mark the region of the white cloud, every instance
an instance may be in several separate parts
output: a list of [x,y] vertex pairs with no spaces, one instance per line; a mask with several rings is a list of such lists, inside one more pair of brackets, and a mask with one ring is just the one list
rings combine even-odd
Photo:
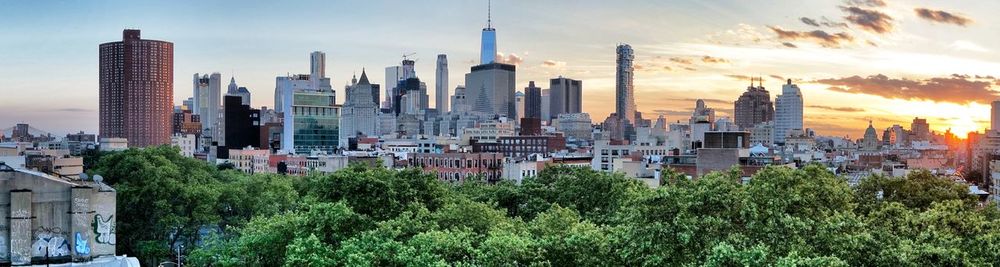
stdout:
[[990,50],[970,41],[964,40],[957,40],[948,45],[949,48],[956,51],[964,51],[985,52],[989,52]]

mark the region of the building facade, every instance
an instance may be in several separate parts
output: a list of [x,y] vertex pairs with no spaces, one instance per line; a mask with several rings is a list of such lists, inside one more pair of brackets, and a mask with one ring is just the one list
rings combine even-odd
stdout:
[[556,118],[561,114],[572,113],[582,113],[582,81],[561,77],[550,79],[549,87],[550,93],[550,102],[549,106],[550,110],[550,116]]
[[782,94],[777,96],[775,100],[775,113],[774,136],[774,141],[779,144],[784,144],[786,138],[790,130],[804,130],[803,121],[803,100],[801,92],[798,86],[792,83],[791,79],[788,79],[786,84],[782,85]]
[[774,108],[768,91],[760,84],[755,87],[752,83],[743,94],[738,99],[734,104],[735,119],[735,124],[742,129],[750,129],[755,125],[762,122],[772,121],[774,116]]
[[372,93],[379,91],[379,84],[371,84],[364,70],[363,69],[360,80],[348,87],[346,92],[346,99],[342,109],[340,122],[339,147],[347,147],[349,138],[361,135],[368,136],[378,136],[378,103],[372,98]]
[[561,114],[557,117],[555,125],[557,130],[563,132],[566,137],[581,140],[592,140],[592,121],[588,113],[568,113],[566,114]]
[[233,149],[239,149],[247,147],[260,147],[260,110],[252,108],[248,105],[243,105],[241,96],[225,95],[224,116],[224,143],[218,144]]
[[541,91],[542,89],[534,85],[534,81],[530,81],[529,86],[524,88],[524,118],[533,118],[542,119],[541,112],[542,106]]
[[156,40],[141,39],[140,30],[127,28],[123,33],[123,41],[104,43],[99,46],[99,133],[102,138],[126,138],[131,146],[142,147],[169,144],[172,131],[173,95],[173,43]]
[[448,98],[450,97],[448,80],[449,78],[447,57],[444,53],[437,56],[435,87],[435,107],[440,115],[448,112],[449,104]]
[[222,109],[221,74],[216,73],[200,75],[195,73],[193,79],[193,85],[194,105],[193,110],[194,114],[199,116],[203,129],[203,135],[217,139],[223,138],[219,135],[222,129],[219,129]]
[[426,172],[435,172],[440,180],[450,182],[462,182],[473,176],[481,176],[486,182],[496,182],[503,178],[502,173],[504,157],[501,153],[415,153],[409,158],[408,162],[409,166],[417,167],[422,169]]
[[481,65],[473,66],[470,73],[465,75],[466,94],[472,111],[503,116],[510,118],[516,118],[515,93],[515,66],[501,63],[491,63]]
[[617,45],[616,54],[616,108],[615,112],[621,119],[626,120],[631,124],[635,125],[635,120],[633,116],[636,112],[636,108],[633,83],[634,77],[634,68],[633,64],[634,56],[634,52],[630,45],[626,44]]

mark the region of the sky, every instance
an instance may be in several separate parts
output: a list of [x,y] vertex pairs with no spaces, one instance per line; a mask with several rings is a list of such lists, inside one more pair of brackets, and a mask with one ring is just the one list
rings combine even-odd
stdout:
[[[750,76],[762,78],[773,99],[788,78],[801,87],[805,105],[805,126],[822,135],[861,138],[870,120],[880,130],[899,124],[909,129],[913,117],[927,118],[932,130],[963,133],[989,128],[990,105],[1000,88],[1000,19],[994,13],[1000,9],[1000,1],[917,1],[889,0],[801,1],[784,0],[648,1],[521,1],[495,0],[492,5],[492,17],[502,61],[517,65],[517,90],[523,90],[531,80],[546,88],[548,79],[560,76],[583,80],[583,109],[598,123],[614,110],[615,45],[628,42],[636,53],[635,95],[638,108],[649,119],[663,114],[669,121],[686,121],[699,97],[722,116],[732,117],[733,103],[747,87]],[[399,64],[404,54],[415,54],[417,75],[433,87],[436,54],[448,54],[450,88],[464,83],[464,76],[478,61],[481,29],[486,25],[487,1],[5,1],[0,6],[0,86],[0,130],[22,122],[56,135],[79,131],[98,132],[98,44],[120,40],[123,28],[141,29],[143,38],[174,42],[174,100],[178,104],[192,94],[192,74],[218,72],[252,91],[252,105],[273,107],[274,77],[308,72],[310,51],[327,53],[327,72],[342,103],[345,83],[364,69],[374,83],[384,83],[384,67]]]

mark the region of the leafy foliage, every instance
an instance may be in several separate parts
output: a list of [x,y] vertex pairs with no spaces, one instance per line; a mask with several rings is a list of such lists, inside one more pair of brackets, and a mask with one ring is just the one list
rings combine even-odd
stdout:
[[[119,248],[124,253],[137,254],[150,262],[170,257],[170,242],[184,242],[196,248],[188,254],[189,263],[200,266],[731,266],[1000,266],[1000,214],[994,206],[978,207],[962,186],[925,172],[915,172],[904,178],[873,176],[852,189],[845,180],[816,165],[795,170],[768,166],[743,184],[738,172],[713,173],[691,181],[666,170],[661,188],[651,189],[619,174],[597,172],[583,168],[549,166],[536,177],[524,179],[520,185],[509,182],[490,184],[472,179],[460,185],[445,184],[418,170],[389,170],[355,166],[330,174],[312,174],[302,178],[277,175],[246,175],[180,157],[173,148],[152,148],[103,155],[95,171],[107,177],[119,191],[119,214],[128,220],[119,220]],[[197,231],[208,227],[219,230],[213,238],[203,238]]]

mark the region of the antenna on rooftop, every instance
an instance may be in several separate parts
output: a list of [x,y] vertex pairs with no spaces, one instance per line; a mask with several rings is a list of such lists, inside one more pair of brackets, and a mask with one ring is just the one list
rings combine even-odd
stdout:
[[488,0],[488,23],[487,28],[492,28],[491,25],[491,0]]

